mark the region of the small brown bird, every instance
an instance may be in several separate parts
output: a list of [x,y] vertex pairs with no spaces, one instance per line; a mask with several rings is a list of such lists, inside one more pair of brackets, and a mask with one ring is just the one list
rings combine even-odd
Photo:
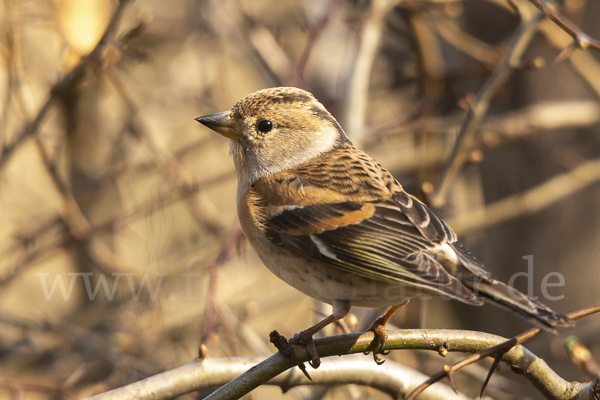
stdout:
[[405,191],[395,178],[375,160],[355,146],[325,107],[308,92],[297,88],[281,87],[257,91],[241,100],[228,111],[199,117],[197,121],[231,140],[231,150],[238,179],[237,208],[242,229],[264,264],[282,280],[309,296],[333,305],[333,314],[295,336],[291,342],[308,344],[314,334],[329,324],[347,315],[351,306],[374,307],[390,306],[388,310],[373,322],[371,328],[378,336],[381,352],[386,341],[385,324],[398,308],[420,293],[436,293],[473,305],[482,305],[485,299],[520,316],[545,329],[573,325],[573,321],[500,282],[460,243],[452,229],[423,203]]

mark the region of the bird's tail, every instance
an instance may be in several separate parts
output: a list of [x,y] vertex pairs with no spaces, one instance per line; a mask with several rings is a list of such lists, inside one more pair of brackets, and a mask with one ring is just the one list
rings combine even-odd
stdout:
[[518,315],[536,325],[546,330],[554,331],[554,327],[568,327],[574,325],[574,321],[566,316],[556,313],[548,307],[541,303],[530,299],[520,292],[497,280],[493,280],[491,283],[483,282],[473,285],[473,289],[477,291],[480,296],[485,298],[495,305],[505,309]]

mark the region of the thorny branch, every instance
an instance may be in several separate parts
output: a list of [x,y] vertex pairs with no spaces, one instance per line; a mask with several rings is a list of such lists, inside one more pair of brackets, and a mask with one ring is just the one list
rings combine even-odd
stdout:
[[600,42],[584,33],[580,28],[561,14],[552,6],[548,5],[545,0],[528,0],[538,8],[564,31],[570,35],[573,39],[572,43],[563,50],[557,57],[555,61],[560,62],[564,61],[576,48],[583,49],[590,48],[600,52]]

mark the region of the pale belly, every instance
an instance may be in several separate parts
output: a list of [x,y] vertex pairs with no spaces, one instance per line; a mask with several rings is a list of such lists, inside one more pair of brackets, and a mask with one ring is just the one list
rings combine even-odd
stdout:
[[318,261],[309,259],[300,255],[288,255],[274,245],[263,241],[250,239],[251,244],[267,268],[281,279],[304,294],[329,304],[333,304],[334,300],[348,300],[352,306],[367,307],[373,308],[404,304],[417,294],[413,288],[399,283],[389,283],[366,278],[350,273]]

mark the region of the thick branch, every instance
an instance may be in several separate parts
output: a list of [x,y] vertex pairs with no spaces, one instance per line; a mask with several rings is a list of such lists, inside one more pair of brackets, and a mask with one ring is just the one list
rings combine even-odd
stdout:
[[[309,381],[298,368],[292,368],[285,374],[279,374],[265,384],[279,386],[284,392],[296,386],[309,385],[358,384],[375,388],[395,398],[400,398],[428,377],[424,374],[389,360],[384,367],[378,366],[369,359],[358,355],[350,360],[346,359],[333,359],[310,373],[313,379]],[[93,400],[109,399],[113,400],[137,398],[142,399],[166,399],[196,390],[207,389],[220,386],[242,374],[256,364],[264,363],[270,360],[260,357],[240,357],[238,358],[208,358],[204,360],[197,360],[189,364],[135,383],[88,399]],[[422,400],[467,399],[461,395],[455,395],[447,385],[439,384],[430,388]]]
[[[295,346],[295,357],[288,359],[277,353],[233,379],[228,381],[251,365],[259,359],[229,359],[232,364],[222,360],[204,359],[147,379],[143,381],[90,398],[89,400],[143,398],[160,399],[163,393],[171,397],[195,390],[217,386],[229,381],[207,398],[212,400],[238,398],[267,382],[277,384],[282,380],[293,379],[286,375],[279,376],[285,371],[295,367],[298,363],[307,361],[311,358],[303,346]],[[414,349],[438,351],[442,346],[450,351],[473,353],[503,342],[507,339],[490,334],[470,331],[442,330],[420,330],[390,331],[386,349]],[[517,346],[502,356],[502,361],[523,371],[523,376],[543,393],[550,393],[554,399],[564,399],[568,392],[570,399],[588,399],[593,385],[566,381],[559,376],[543,361],[522,346]],[[377,346],[372,332],[333,336],[314,340],[320,357],[358,353],[374,350]],[[320,380],[320,370],[326,371],[329,359],[317,370],[310,371],[315,383],[330,383]],[[297,371],[289,373],[292,378]],[[379,371],[386,369],[378,366]]]

